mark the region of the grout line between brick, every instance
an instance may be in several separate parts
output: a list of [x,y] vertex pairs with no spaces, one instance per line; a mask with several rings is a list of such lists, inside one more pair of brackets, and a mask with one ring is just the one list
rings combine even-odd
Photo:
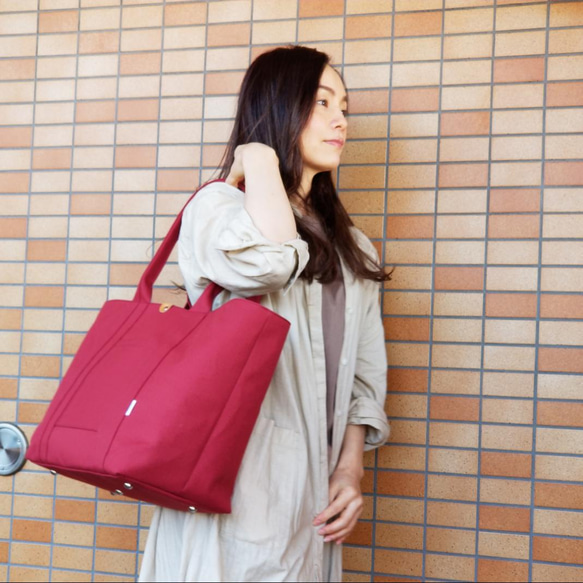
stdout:
[[[389,167],[390,147],[391,123],[392,85],[394,38],[395,8],[395,0],[391,4],[391,13],[390,52],[388,87],[387,122],[387,128],[385,158],[384,186],[383,207],[381,250],[380,257],[382,266],[387,265],[386,235],[388,206]],[[377,448],[374,453],[373,512],[372,529],[370,582],[374,581],[375,574],[376,570],[375,565],[377,542],[376,530],[377,520],[377,499],[378,483],[379,461],[379,449]],[[384,317],[385,296],[384,291],[387,288],[388,282],[383,282],[380,291],[380,305],[381,313]],[[343,34],[343,51],[345,50],[346,42],[346,34]],[[347,3],[345,1],[345,14],[346,14]],[[346,16],[343,23],[346,28]]]
[[434,194],[431,271],[430,296],[429,331],[428,346],[426,411],[425,420],[426,425],[425,436],[425,455],[423,507],[422,576],[424,581],[427,577],[427,538],[428,534],[429,478],[430,437],[431,419],[432,362],[434,341],[433,337],[435,318],[435,299],[436,291],[435,286],[436,268],[437,224],[439,204],[439,182],[442,106],[443,94],[444,58],[445,30],[446,0],[442,0],[441,14],[442,12],[439,70],[438,99],[436,141],[435,177]]
[[474,580],[479,581],[479,560],[481,488],[481,454],[483,450],[482,443],[483,412],[484,394],[484,376],[486,332],[486,309],[488,262],[488,249],[491,183],[492,177],[492,155],[494,103],[494,93],[496,53],[496,28],[497,2],[494,2],[492,18],[492,44],[490,90],[488,147],[488,166],[486,192],[486,211],[485,216],[483,280],[482,299],[480,358],[479,385],[479,406],[476,483],[476,508]]
[[533,396],[533,417],[531,475],[529,542],[529,566],[528,579],[533,581],[534,555],[536,474],[538,415],[538,389],[540,345],[540,327],[542,288],[542,257],[544,241],[543,237],[544,215],[545,171],[546,147],[546,117],[548,71],[550,28],[550,14],[551,4],[547,3],[545,47],[543,93],[543,100],[542,109],[543,113],[541,147],[541,162],[539,216],[539,243],[537,277],[537,293],[534,365]]

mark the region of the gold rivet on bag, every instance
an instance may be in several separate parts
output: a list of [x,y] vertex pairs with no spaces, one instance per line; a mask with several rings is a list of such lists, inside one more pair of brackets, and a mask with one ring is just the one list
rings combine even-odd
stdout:
[[168,311],[172,306],[172,304],[169,304],[165,303],[160,305],[159,310],[162,313],[164,313]]

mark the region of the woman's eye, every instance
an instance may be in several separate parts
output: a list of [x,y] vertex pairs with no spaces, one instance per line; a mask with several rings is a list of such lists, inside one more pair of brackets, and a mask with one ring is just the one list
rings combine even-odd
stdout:
[[328,103],[329,102],[325,99],[320,99],[316,101],[318,102],[317,103],[322,105],[326,107],[327,107]]

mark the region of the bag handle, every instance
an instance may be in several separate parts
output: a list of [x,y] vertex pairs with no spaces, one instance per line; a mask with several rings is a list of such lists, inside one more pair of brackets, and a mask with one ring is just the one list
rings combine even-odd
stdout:
[[[156,281],[167,261],[178,239],[183,213],[186,207],[192,199],[202,187],[215,182],[224,182],[224,179],[217,179],[206,183],[198,188],[188,200],[177,216],[160,246],[142,275],[137,288],[133,301],[150,303],[152,298],[152,290],[154,282]],[[216,291],[215,296],[219,293]]]
[[[214,182],[224,182],[224,179],[215,179],[200,186],[191,196],[178,214],[168,232],[154,256],[142,275],[135,294],[133,300],[138,302],[151,303],[153,285],[166,263],[178,239],[184,210],[200,189]],[[215,298],[224,288],[213,282],[211,282],[197,302],[196,305],[206,311],[210,311]],[[261,296],[260,295],[247,298],[260,304]],[[189,298],[186,304],[188,310],[191,306]]]

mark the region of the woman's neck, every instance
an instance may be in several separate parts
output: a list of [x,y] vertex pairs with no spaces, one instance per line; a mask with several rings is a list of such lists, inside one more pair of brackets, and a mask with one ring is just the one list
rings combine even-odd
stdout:
[[306,168],[303,172],[300,184],[298,191],[298,195],[304,200],[306,200],[311,190],[314,177],[316,173],[312,170]]
[[301,182],[297,192],[292,198],[292,201],[295,207],[299,210],[302,215],[309,215],[311,214],[308,202],[307,201],[312,185],[312,183],[315,173],[306,169],[302,176]]

